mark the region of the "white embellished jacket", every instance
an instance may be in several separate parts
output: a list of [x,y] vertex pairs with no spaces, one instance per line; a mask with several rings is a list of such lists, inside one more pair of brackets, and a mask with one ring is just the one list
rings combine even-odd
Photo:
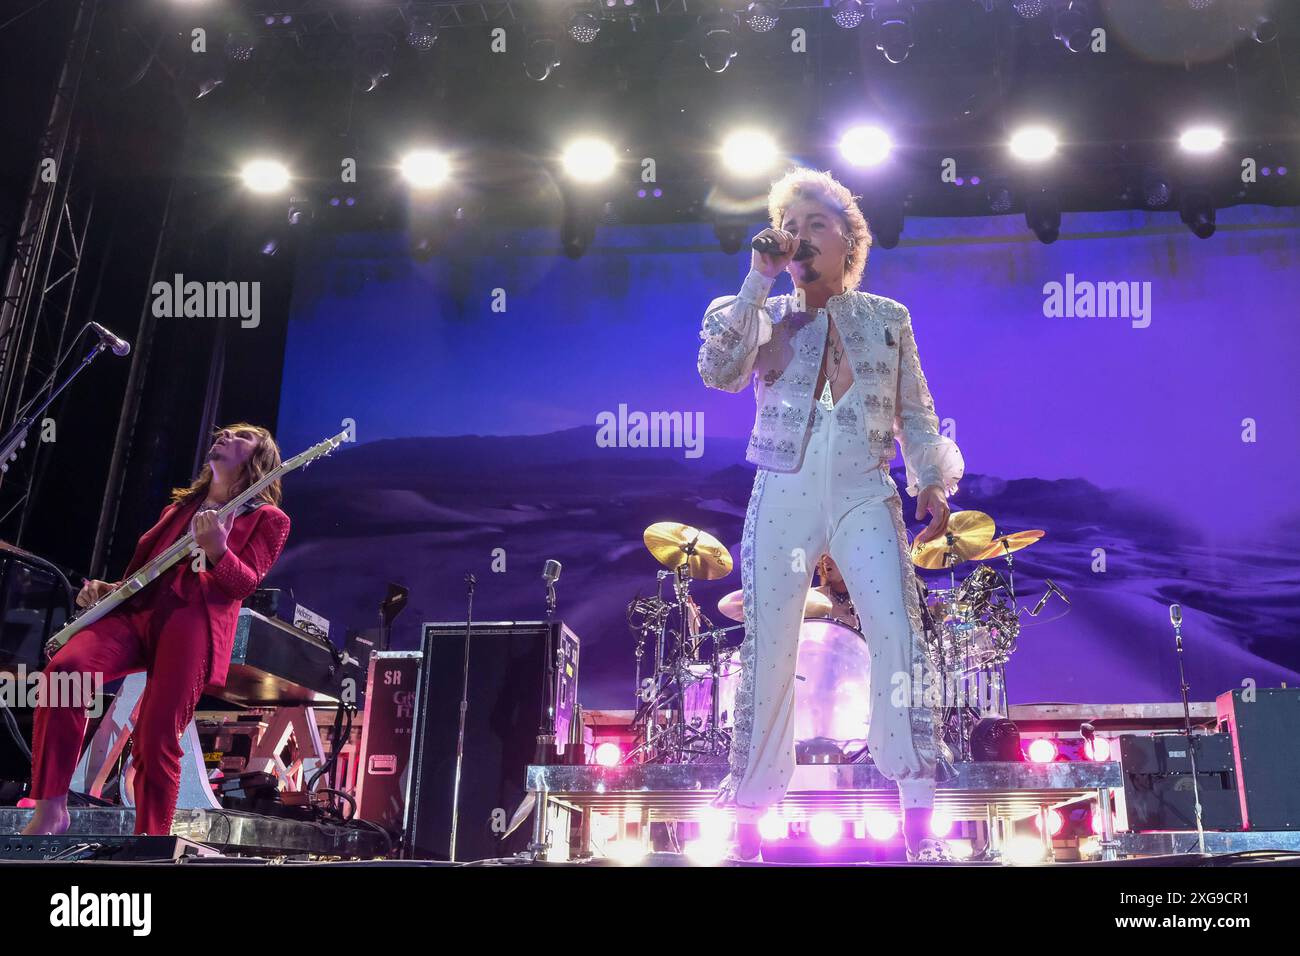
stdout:
[[859,388],[845,395],[833,414],[867,445],[866,452],[887,468],[895,456],[894,440],[901,446],[910,496],[933,484],[954,495],[964,472],[964,460],[956,443],[939,432],[939,421],[920,365],[909,312],[902,304],[883,296],[853,290],[833,297],[813,316],[793,311],[794,294],[767,297],[774,280],[753,269],[743,282],[740,294],[714,298],[704,314],[697,365],[706,386],[739,393],[754,375],[757,415],[745,458],[761,468],[790,473],[800,468],[810,429],[814,395],[827,335],[827,312],[834,319]]

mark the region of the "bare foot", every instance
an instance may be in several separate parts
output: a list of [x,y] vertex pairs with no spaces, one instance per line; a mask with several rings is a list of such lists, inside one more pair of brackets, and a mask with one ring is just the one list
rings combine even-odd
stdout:
[[37,801],[37,806],[27,824],[21,832],[22,835],[54,835],[61,834],[67,831],[70,825],[70,817],[66,805],[59,801],[52,800],[46,801]]

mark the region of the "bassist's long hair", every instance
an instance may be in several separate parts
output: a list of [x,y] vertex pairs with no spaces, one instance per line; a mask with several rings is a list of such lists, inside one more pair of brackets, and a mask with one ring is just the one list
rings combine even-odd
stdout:
[[[244,465],[232,491],[236,496],[281,465],[280,449],[271,433],[262,427],[242,422],[214,430],[213,439],[224,430],[253,433],[256,437],[256,445]],[[171,497],[172,503],[183,504],[192,501],[197,496],[200,501],[207,495],[212,482],[212,470],[210,462],[206,462],[197,478],[187,487],[179,487],[172,490]],[[256,498],[277,507],[282,501],[281,484],[278,479],[259,492]]]

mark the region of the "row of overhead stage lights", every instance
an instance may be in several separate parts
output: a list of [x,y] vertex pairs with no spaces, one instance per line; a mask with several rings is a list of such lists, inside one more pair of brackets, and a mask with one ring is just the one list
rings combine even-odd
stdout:
[[[733,178],[754,180],[777,173],[783,154],[774,136],[757,129],[738,129],[723,138],[717,151],[722,169]],[[568,180],[580,185],[593,185],[609,180],[619,165],[619,154],[612,144],[595,136],[572,139],[558,158]],[[880,166],[891,155],[894,145],[889,133],[877,126],[863,125],[846,130],[838,144],[843,160],[856,168]],[[434,191],[450,182],[455,170],[448,154],[421,148],[403,156],[397,169],[414,191]],[[1045,125],[1027,125],[1013,131],[1006,144],[1009,155],[1025,165],[1042,164],[1055,156],[1060,146],[1058,135]],[[288,167],[274,159],[263,158],[248,162],[240,173],[245,186],[254,192],[270,194],[285,192],[294,179]],[[1207,238],[1214,233],[1215,208],[1204,188],[1188,192],[1181,209],[1183,220],[1199,238]],[[1177,141],[1186,154],[1205,155],[1218,151],[1226,141],[1222,130],[1206,124],[1184,128]],[[1026,205],[1026,222],[1042,242],[1052,242],[1059,235],[1060,211],[1037,200]],[[1169,202],[1171,190],[1166,178],[1152,174],[1143,187],[1143,201],[1148,208],[1161,208]],[[990,210],[995,213],[1009,212],[1011,202],[1008,190],[990,188]],[[896,234],[891,241],[881,241],[887,249],[897,242]],[[1286,167],[1277,167],[1277,175],[1287,175]],[[979,177],[971,176],[970,184],[979,185]]]
[[[739,129],[722,139],[718,153],[724,170],[737,177],[746,178],[772,174],[781,160],[780,146],[772,135],[757,129]],[[565,172],[574,182],[594,184],[607,180],[616,170],[619,160],[614,145],[598,138],[586,137],[571,140],[559,158]],[[873,167],[885,162],[894,148],[889,133],[877,126],[856,126],[843,133],[838,146],[842,158],[855,167]],[[443,186],[452,176],[452,162],[446,154],[424,149],[406,153],[398,167],[403,178],[416,189],[429,189]],[[1007,142],[1010,155],[1028,164],[1050,160],[1060,147],[1056,133],[1046,126],[1030,125],[1015,130]],[[257,193],[278,193],[288,188],[293,177],[285,164],[269,158],[247,162],[240,173],[246,186]],[[1216,152],[1225,143],[1223,131],[1211,126],[1191,126],[1179,134],[1179,145],[1186,153],[1203,154]]]

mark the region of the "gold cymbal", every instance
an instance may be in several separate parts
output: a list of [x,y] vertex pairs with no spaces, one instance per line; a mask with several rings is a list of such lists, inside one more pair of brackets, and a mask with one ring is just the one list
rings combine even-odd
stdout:
[[1016,551],[1028,546],[1044,537],[1046,531],[1034,529],[1004,535],[994,539],[986,549],[975,556],[973,560],[986,560],[999,557],[1008,552]]
[[930,569],[943,569],[948,567],[947,558],[950,553],[956,556],[955,564],[974,559],[976,554],[988,548],[995,530],[993,519],[985,513],[972,510],[951,513],[945,533],[934,539],[912,547],[912,561],[919,567]]
[[727,548],[717,539],[708,533],[681,523],[664,521],[653,524],[644,531],[643,539],[650,552],[663,566],[674,570],[687,563],[692,578],[708,580],[718,579],[729,574],[733,567],[733,560]]
[[[806,596],[803,615],[805,619],[830,617],[833,605],[829,597],[817,589],[810,589]],[[731,620],[743,623],[743,590],[738,590],[725,595],[718,603],[718,611]]]

